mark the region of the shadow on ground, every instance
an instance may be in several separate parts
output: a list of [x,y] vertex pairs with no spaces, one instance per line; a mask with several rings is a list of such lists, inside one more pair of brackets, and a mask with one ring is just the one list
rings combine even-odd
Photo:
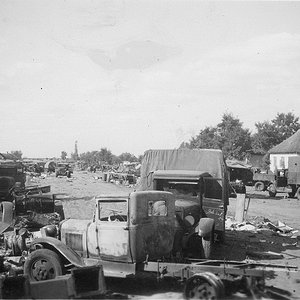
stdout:
[[[283,253],[288,249],[297,249],[297,240],[293,239],[288,236],[281,236],[275,232],[268,230],[262,230],[255,233],[247,231],[226,231],[226,239],[224,243],[215,243],[213,254],[213,259],[237,260],[251,259],[260,260],[269,259],[274,260],[283,258]],[[269,255],[264,252],[270,252]]]

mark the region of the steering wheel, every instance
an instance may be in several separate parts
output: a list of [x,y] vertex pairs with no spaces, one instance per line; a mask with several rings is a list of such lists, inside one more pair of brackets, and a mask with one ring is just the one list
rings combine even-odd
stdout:
[[[109,216],[108,217],[108,221],[113,222],[126,221],[124,217],[125,216],[123,216],[119,213],[122,213],[122,211],[111,209],[109,209],[111,212]],[[111,217],[114,217],[114,220],[111,219]]]

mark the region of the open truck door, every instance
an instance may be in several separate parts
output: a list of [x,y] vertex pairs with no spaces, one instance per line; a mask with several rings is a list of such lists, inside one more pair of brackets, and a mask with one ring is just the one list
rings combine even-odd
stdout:
[[202,207],[204,216],[210,218],[214,219],[215,223],[215,231],[217,234],[219,239],[223,240],[225,232],[225,223],[228,201],[228,183],[226,180],[226,178],[204,177],[204,190],[202,203]]

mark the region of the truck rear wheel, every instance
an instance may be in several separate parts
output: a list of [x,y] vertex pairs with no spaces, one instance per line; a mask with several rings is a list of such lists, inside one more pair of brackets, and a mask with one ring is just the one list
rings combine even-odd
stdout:
[[265,187],[264,183],[259,181],[260,182],[256,182],[254,186],[256,192],[257,191],[262,191],[266,188]]
[[184,295],[186,299],[221,299],[224,295],[224,285],[220,278],[218,278],[215,274],[208,272],[203,273],[195,274],[187,280],[184,291]]
[[24,274],[28,276],[30,281],[40,281],[52,279],[56,278],[58,276],[63,274],[63,266],[57,253],[53,251],[46,249],[39,249],[30,253],[30,254],[26,260],[24,266]]

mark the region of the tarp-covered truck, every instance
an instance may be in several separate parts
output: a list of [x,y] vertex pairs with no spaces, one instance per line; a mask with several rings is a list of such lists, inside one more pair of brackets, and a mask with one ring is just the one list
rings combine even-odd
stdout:
[[215,232],[220,240],[224,240],[225,226],[225,220],[229,196],[229,182],[226,164],[221,150],[209,149],[178,149],[176,150],[149,150],[144,153],[141,169],[141,176],[138,190],[160,190],[172,192],[175,196],[176,216],[177,226],[183,228],[183,233],[186,237],[187,245],[189,245],[189,240],[197,235],[202,237],[202,241],[204,250],[204,256],[209,256],[210,248],[214,238]]

